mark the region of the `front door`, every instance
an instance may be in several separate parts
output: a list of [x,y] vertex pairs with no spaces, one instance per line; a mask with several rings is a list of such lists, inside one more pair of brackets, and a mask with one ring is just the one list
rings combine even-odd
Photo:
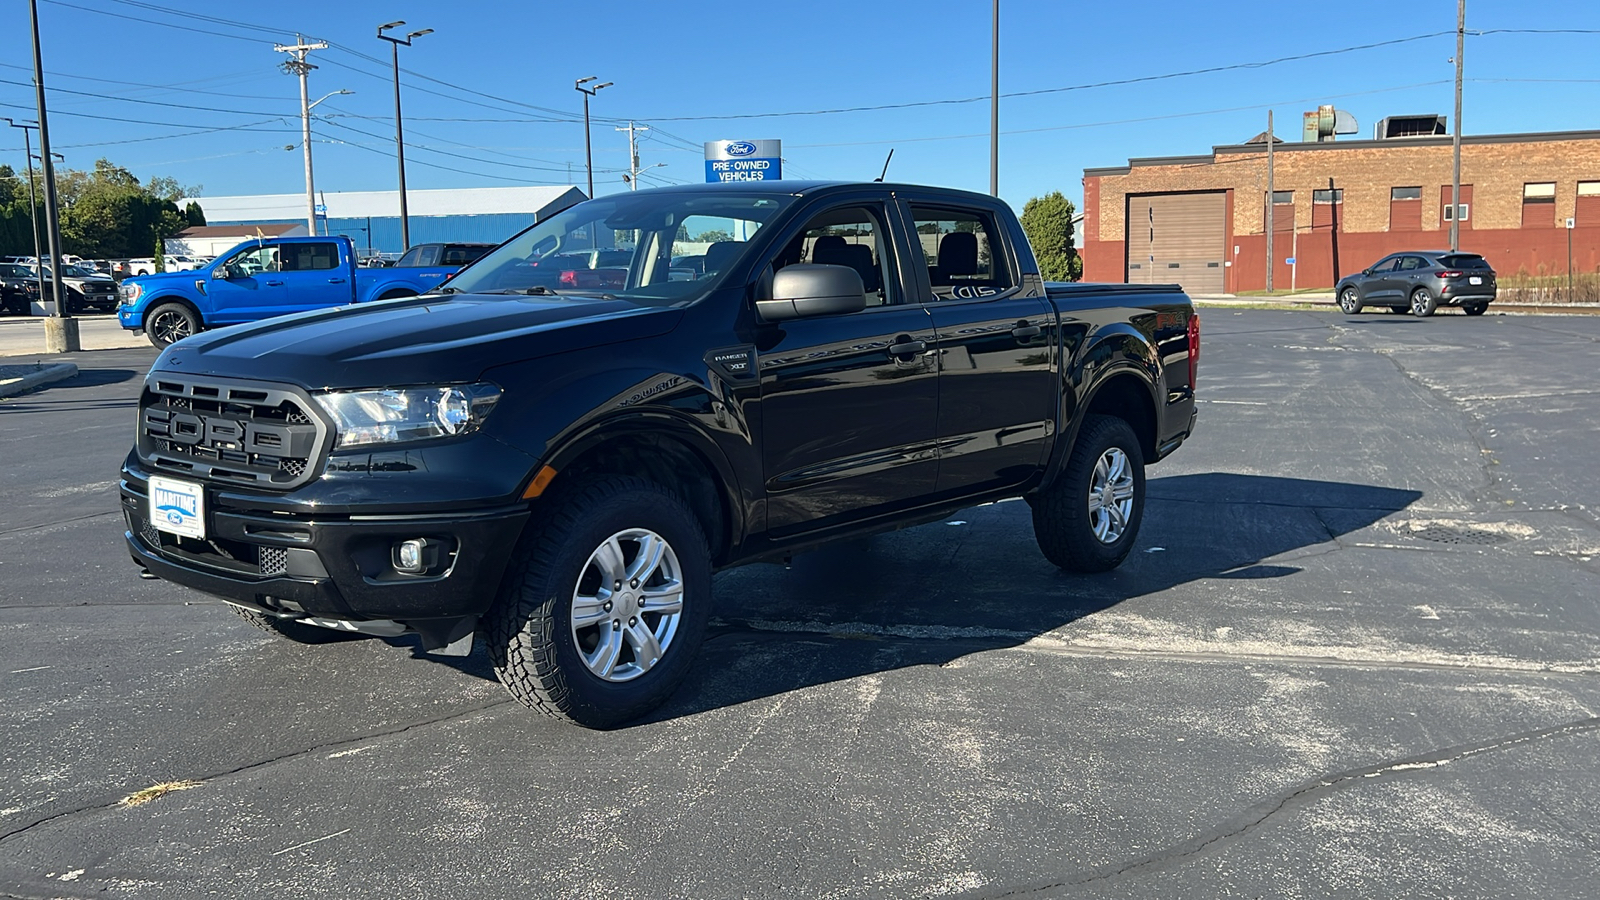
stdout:
[[1024,292],[1017,267],[992,213],[971,209],[952,209],[920,204],[913,199],[909,207],[928,278],[916,280],[933,320],[940,350],[938,435],[940,459],[937,491],[942,495],[961,495],[1017,485],[1036,474],[1050,444],[1056,413],[1059,338],[1054,311],[1046,298]]
[[785,249],[771,261],[774,268],[798,262],[851,266],[863,276],[867,307],[858,312],[767,323],[757,329],[757,360],[761,383],[762,446],[769,529],[775,538],[840,524],[920,503],[936,489],[937,459],[934,443],[938,400],[937,350],[932,319],[922,305],[909,303],[901,290],[897,259],[881,203],[832,208],[813,217],[800,232],[780,243]]

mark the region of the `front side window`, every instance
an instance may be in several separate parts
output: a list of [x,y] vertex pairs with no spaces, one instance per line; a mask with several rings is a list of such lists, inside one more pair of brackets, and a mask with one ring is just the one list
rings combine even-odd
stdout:
[[912,205],[914,228],[926,262],[935,300],[961,299],[988,296],[1002,292],[1012,286],[1010,270],[1002,253],[993,218],[986,213],[967,210],[949,210]]
[[224,264],[223,268],[229,278],[249,277],[265,273],[274,273],[280,271],[279,260],[279,249],[277,245],[266,244],[247,247],[231,256]]
[[834,209],[819,214],[806,224],[800,233],[790,240],[771,265],[774,271],[791,264],[803,263],[844,266],[854,269],[861,277],[867,307],[885,306],[899,301],[892,289],[893,278],[889,276],[890,242],[880,209],[856,206]]
[[1388,273],[1394,271],[1398,262],[1398,258],[1389,258],[1379,262],[1370,271],[1374,274],[1379,274]]
[[709,293],[741,260],[756,235],[795,201],[792,196],[710,188],[614,195],[580,203],[522,232],[449,280],[444,287],[458,291],[480,293],[574,293],[597,292],[653,305],[680,305],[694,302]]

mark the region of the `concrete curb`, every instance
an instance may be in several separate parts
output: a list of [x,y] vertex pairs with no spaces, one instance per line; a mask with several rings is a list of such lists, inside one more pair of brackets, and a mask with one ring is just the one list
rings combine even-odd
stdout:
[[[0,398],[18,395],[34,388],[77,376],[79,370],[76,364],[68,362],[51,364],[21,376],[8,378],[4,372],[0,371]],[[19,367],[0,366],[0,370]]]

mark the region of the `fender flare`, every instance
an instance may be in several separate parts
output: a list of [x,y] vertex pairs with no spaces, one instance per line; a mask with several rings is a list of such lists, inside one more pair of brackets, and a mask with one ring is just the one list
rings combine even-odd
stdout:
[[[1087,410],[1092,407],[1099,394],[1110,383],[1125,376],[1136,379],[1143,386],[1153,424],[1159,429],[1158,419],[1162,401],[1158,396],[1159,365],[1147,340],[1128,325],[1103,332],[1079,355],[1078,360],[1091,360],[1096,353],[1111,350],[1114,358],[1103,366],[1096,366],[1089,382],[1076,397],[1062,396],[1062,413],[1066,426],[1058,432],[1058,439],[1050,454],[1039,488],[1044,489],[1050,485],[1061,471],[1076,441]],[[1072,390],[1071,372],[1064,374],[1062,383],[1064,396]],[[1140,349],[1138,353],[1118,352],[1125,349],[1130,343]],[[1089,363],[1074,361],[1074,370]]]
[[551,451],[543,455],[524,481],[524,489],[547,466],[560,473],[575,460],[601,445],[620,437],[649,436],[675,440],[701,459],[715,481],[723,512],[726,549],[736,547],[743,539],[747,527],[742,487],[736,472],[721,447],[702,427],[687,416],[658,408],[620,412],[585,424],[581,429],[558,440]]

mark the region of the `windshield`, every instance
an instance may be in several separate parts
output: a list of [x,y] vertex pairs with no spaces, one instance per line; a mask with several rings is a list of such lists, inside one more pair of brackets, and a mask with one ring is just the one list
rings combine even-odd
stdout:
[[96,274],[78,265],[64,265],[62,269],[65,277],[89,277]]
[[629,193],[583,202],[519,234],[449,280],[446,287],[463,292],[602,293],[653,305],[683,305],[703,298],[741,255],[747,243],[796,198],[708,188],[705,192],[676,191]]

